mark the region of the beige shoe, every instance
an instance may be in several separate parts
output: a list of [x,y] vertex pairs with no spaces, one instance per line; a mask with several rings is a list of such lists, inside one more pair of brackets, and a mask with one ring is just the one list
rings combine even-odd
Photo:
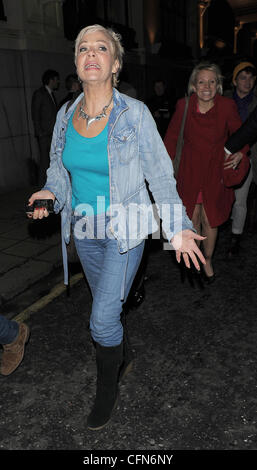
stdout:
[[19,365],[22,361],[24,354],[25,345],[28,341],[30,332],[28,326],[23,323],[19,324],[19,332],[17,337],[12,343],[3,345],[3,351],[1,367],[0,371],[2,375],[6,376],[11,374]]

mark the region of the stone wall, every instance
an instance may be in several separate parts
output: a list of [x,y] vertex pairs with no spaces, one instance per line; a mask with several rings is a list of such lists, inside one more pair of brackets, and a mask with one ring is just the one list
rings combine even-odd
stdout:
[[30,111],[32,95],[35,89],[41,87],[41,77],[44,71],[49,68],[56,70],[60,73],[61,85],[56,98],[60,100],[66,95],[64,80],[69,73],[73,73],[75,69],[73,61],[73,45],[64,39],[63,31],[61,3],[57,1],[31,0],[9,0],[3,2],[6,17],[8,21],[0,21],[0,120],[1,124],[0,131],[0,193],[23,187],[31,183],[33,164],[38,158],[38,152],[37,143],[34,137],[34,132]]

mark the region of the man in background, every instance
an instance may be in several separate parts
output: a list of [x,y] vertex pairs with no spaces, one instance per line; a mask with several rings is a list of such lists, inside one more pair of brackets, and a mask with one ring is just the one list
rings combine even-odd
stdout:
[[[245,223],[247,214],[247,200],[251,182],[257,183],[257,144],[251,146],[250,153],[250,160],[251,164],[249,173],[242,183],[235,189],[235,201],[233,207],[231,216],[232,220],[232,227],[231,240],[228,255],[230,257],[238,253],[240,249],[240,244],[243,233]],[[242,122],[245,122],[257,104],[257,97],[255,92],[256,70],[255,65],[248,61],[242,61],[236,65],[233,71],[232,84],[233,82],[234,89],[232,93],[227,92],[226,96],[233,98],[237,106]]]
[[59,73],[54,70],[49,69],[44,72],[42,76],[42,81],[43,85],[33,93],[31,108],[33,124],[34,124],[35,135],[38,141],[39,147],[40,159],[38,171],[38,183],[41,187],[44,185],[46,178],[46,170],[48,169],[50,161],[49,156],[51,142],[53,130],[55,123],[57,111],[57,104],[54,91],[58,90],[60,82]]

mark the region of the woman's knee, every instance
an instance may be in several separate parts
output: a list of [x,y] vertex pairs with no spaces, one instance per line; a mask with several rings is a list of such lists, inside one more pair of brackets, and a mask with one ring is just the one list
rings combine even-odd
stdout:
[[92,312],[90,320],[90,329],[92,337],[95,341],[99,343],[103,346],[114,346],[120,344],[122,340],[123,336],[123,328],[120,319],[120,314],[114,315],[110,318],[106,313],[106,315],[102,314],[97,314],[97,312]]

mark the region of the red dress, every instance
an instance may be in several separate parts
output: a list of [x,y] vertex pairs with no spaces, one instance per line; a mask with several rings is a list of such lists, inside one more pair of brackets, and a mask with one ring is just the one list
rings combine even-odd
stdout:
[[[201,190],[203,203],[211,227],[217,227],[228,219],[234,199],[234,191],[232,187],[225,186],[223,173],[224,157],[224,145],[229,136],[239,128],[242,123],[234,100],[217,94],[214,99],[214,106],[205,114],[197,112],[197,96],[195,92],[190,98],[184,130],[184,143],[182,151],[180,165],[177,177],[177,186],[178,192],[186,208],[189,218],[191,218]],[[175,112],[170,122],[164,141],[171,159],[175,158],[176,147],[185,105],[185,98],[178,100]],[[246,155],[249,146],[245,146],[242,150],[246,164],[246,169],[249,165]]]

